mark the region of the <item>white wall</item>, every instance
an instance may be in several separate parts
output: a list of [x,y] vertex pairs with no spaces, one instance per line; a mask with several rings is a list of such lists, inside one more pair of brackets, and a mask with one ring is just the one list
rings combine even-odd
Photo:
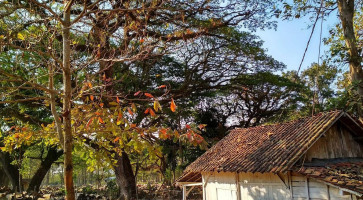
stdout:
[[205,185],[205,191],[206,199],[209,200],[224,200],[222,199],[229,200],[237,200],[237,192],[236,181],[236,177],[235,173],[202,173],[203,181],[203,185]]
[[[339,194],[339,189],[314,180],[315,179],[308,179],[305,177],[300,175],[294,174],[293,173],[291,180],[292,180],[291,184],[292,186],[293,200],[306,200],[309,192],[309,198],[315,200],[328,200],[330,196],[330,200],[346,200],[355,199],[355,197],[350,195],[343,195]],[[309,191],[306,191],[308,187]]]
[[[330,196],[330,200],[345,200],[356,199],[355,195],[343,195],[339,193],[339,189],[316,181],[312,179],[307,179],[300,175],[294,174],[288,178],[287,173],[282,177],[287,185],[287,187],[276,174],[268,173],[260,174],[262,173],[239,173],[239,177],[234,173],[218,173],[202,173],[205,199],[208,200],[238,200],[237,195],[237,186],[239,184],[240,188],[239,189],[241,200],[291,200],[289,199],[298,200],[306,200],[309,192],[309,196],[311,200],[328,200]],[[306,186],[310,189],[308,191]],[[239,180],[238,184],[237,184],[237,180]],[[289,189],[291,186],[292,190]]]
[[[249,173],[239,173],[239,180],[241,200],[256,200],[254,199],[262,200],[266,199],[270,200],[277,200],[290,199],[290,192],[279,178],[278,176],[273,174]],[[235,173],[211,173],[213,174],[202,173],[203,177],[203,184],[207,182],[205,187],[206,199],[209,200],[237,200],[237,177]]]
[[[255,199],[264,200],[279,200],[290,199],[290,192],[287,187],[282,181],[276,174],[268,173],[260,174],[262,173],[240,173],[239,176],[241,191],[241,200],[257,200]],[[288,184],[286,175],[283,180]]]

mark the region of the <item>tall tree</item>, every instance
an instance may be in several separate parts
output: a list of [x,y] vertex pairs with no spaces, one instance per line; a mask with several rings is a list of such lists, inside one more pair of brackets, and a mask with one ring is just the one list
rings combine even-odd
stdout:
[[[363,119],[362,104],[363,106],[363,73],[362,64],[363,58],[361,46],[359,44],[360,38],[361,36],[356,28],[360,26],[355,25],[355,16],[362,8],[363,2],[360,0],[318,0],[308,1],[296,0],[292,3],[285,1],[283,11],[283,16],[287,18],[295,17],[298,18],[303,15],[312,14],[316,16],[314,22],[316,24],[318,20],[333,13],[337,10],[339,19],[340,21],[340,25],[345,43],[345,49],[348,55],[346,61],[349,65],[350,77],[360,98],[360,103],[357,108],[360,118]],[[276,12],[279,14],[282,12]]]
[[[50,104],[52,114],[59,141],[64,150],[65,179],[67,199],[74,200],[74,193],[72,177],[72,139],[75,134],[72,123],[74,108],[92,100],[95,105],[109,107],[109,103],[114,101],[116,97],[122,99],[122,104],[128,106],[131,100],[130,95],[121,91],[114,91],[113,85],[121,80],[114,79],[114,68],[118,63],[129,64],[135,62],[159,57],[181,47],[176,43],[184,44],[203,35],[213,35],[215,31],[228,26],[242,25],[247,28],[268,27],[274,24],[267,20],[271,17],[272,1],[231,1],[224,3],[217,1],[112,1],[105,0],[85,1],[70,0],[66,1],[41,1],[33,0],[27,1],[20,0],[9,2],[1,2],[1,25],[0,36],[2,50],[14,55],[10,60],[13,64],[20,59],[18,55],[29,55],[28,62],[24,66],[19,66],[21,73],[12,73],[11,69],[0,69],[0,75],[12,85],[2,90],[6,92],[1,95],[2,104],[11,104],[29,101],[36,101],[43,104]],[[15,96],[21,87],[40,91],[37,96],[30,97],[26,95]],[[125,191],[123,198],[129,199],[133,196],[128,189],[124,187]],[[147,93],[142,100],[152,102],[153,98]],[[126,157],[121,157],[123,163],[127,162]],[[101,115],[98,121],[104,125]],[[109,111],[105,107],[104,114]],[[95,110],[88,109],[91,114]],[[117,154],[122,155],[122,151]]]

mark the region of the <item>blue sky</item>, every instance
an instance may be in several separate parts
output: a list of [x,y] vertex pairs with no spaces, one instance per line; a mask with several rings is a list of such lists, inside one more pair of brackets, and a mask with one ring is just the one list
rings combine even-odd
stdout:
[[[287,65],[287,70],[298,70],[301,61],[311,32],[311,26],[309,29],[308,26],[314,24],[306,17],[298,19],[295,19],[291,21],[286,21],[278,20],[278,24],[277,30],[258,30],[255,34],[259,36],[264,42],[263,47],[268,50],[268,54],[277,60],[282,62]],[[301,71],[305,69],[313,63],[318,61],[320,26],[321,21],[319,21],[316,27],[311,41],[302,66]],[[338,21],[336,14],[332,14],[328,19],[323,21],[322,38],[328,37],[329,33],[329,29],[333,27]],[[324,55],[324,51],[330,50],[328,46],[324,46],[322,41],[321,51],[321,55]]]

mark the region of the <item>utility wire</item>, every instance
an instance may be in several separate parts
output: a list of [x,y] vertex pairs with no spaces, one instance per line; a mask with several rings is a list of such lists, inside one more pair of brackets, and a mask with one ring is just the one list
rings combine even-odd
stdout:
[[313,34],[317,23],[319,19],[319,17],[323,4],[323,0],[321,0],[321,4],[318,11],[315,21],[313,25],[311,33],[304,52],[303,57],[301,61],[298,69],[297,74],[299,74],[302,65],[307,51],[311,40]]
[[[314,115],[315,109],[315,103],[318,90],[318,85],[319,75],[320,59],[321,48],[322,38],[323,21],[324,19],[324,12],[320,15],[322,16],[321,18],[320,31],[319,46],[318,57],[317,68],[317,72],[315,78],[314,94],[313,98],[312,115]],[[323,1],[324,0],[320,1],[323,2]],[[318,16],[320,14],[319,12]]]

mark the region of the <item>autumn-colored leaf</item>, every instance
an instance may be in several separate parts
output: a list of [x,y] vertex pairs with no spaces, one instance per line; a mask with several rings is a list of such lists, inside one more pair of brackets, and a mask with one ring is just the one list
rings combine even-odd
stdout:
[[92,83],[90,82],[88,82],[88,87],[91,88],[92,88]]
[[93,101],[94,100],[94,96],[92,95],[90,95],[90,100]]
[[104,82],[106,79],[106,74],[104,73],[102,79],[103,77]]
[[117,137],[113,140],[114,143],[118,141],[118,140],[121,138]]
[[133,112],[136,112],[137,110],[137,108],[135,104],[133,103],[132,102],[131,107]]
[[157,87],[158,89],[165,88],[166,88],[166,85],[159,85],[161,86]]
[[189,129],[191,128],[190,125],[186,124],[186,128]]
[[160,108],[161,111],[161,106],[159,102],[158,101],[154,101],[154,106],[153,104],[154,107],[154,109],[157,113]]
[[100,123],[103,124],[104,124],[104,122],[102,118],[100,117],[98,118]]
[[104,103],[101,103],[99,104],[101,108],[102,107],[104,106]]
[[102,113],[96,112],[95,111],[95,115],[100,116],[101,114]]
[[140,39],[140,43],[143,43],[145,40],[144,39]]
[[136,91],[138,92],[134,93],[134,96],[138,96],[141,92],[142,91]]
[[150,110],[150,108],[147,108],[144,113],[144,114],[148,114]]
[[160,128],[160,133],[163,133],[161,134],[166,135],[167,131],[167,129],[163,128],[161,130]]
[[119,97],[117,97],[116,100],[117,103],[120,103]]
[[202,124],[198,125],[198,128],[201,130],[205,128],[206,124]]
[[176,130],[174,131],[175,137],[179,138],[179,136],[180,136],[178,131]]
[[173,99],[172,98],[170,108],[172,112],[175,112],[177,107]]
[[93,117],[91,118],[90,119],[87,124],[86,127],[86,129],[88,129],[90,125],[93,121],[94,118]]
[[144,93],[145,96],[150,98],[154,98],[153,95],[152,95],[149,93]]
[[31,134],[27,136],[26,139],[27,140],[29,140],[32,136],[32,134]]
[[131,128],[136,128],[136,124],[131,124]]
[[133,111],[131,110],[132,109],[128,107],[127,110],[128,108],[128,113],[131,115],[133,115]]
[[155,112],[151,109],[150,110],[150,114],[153,118],[154,117],[156,116]]

